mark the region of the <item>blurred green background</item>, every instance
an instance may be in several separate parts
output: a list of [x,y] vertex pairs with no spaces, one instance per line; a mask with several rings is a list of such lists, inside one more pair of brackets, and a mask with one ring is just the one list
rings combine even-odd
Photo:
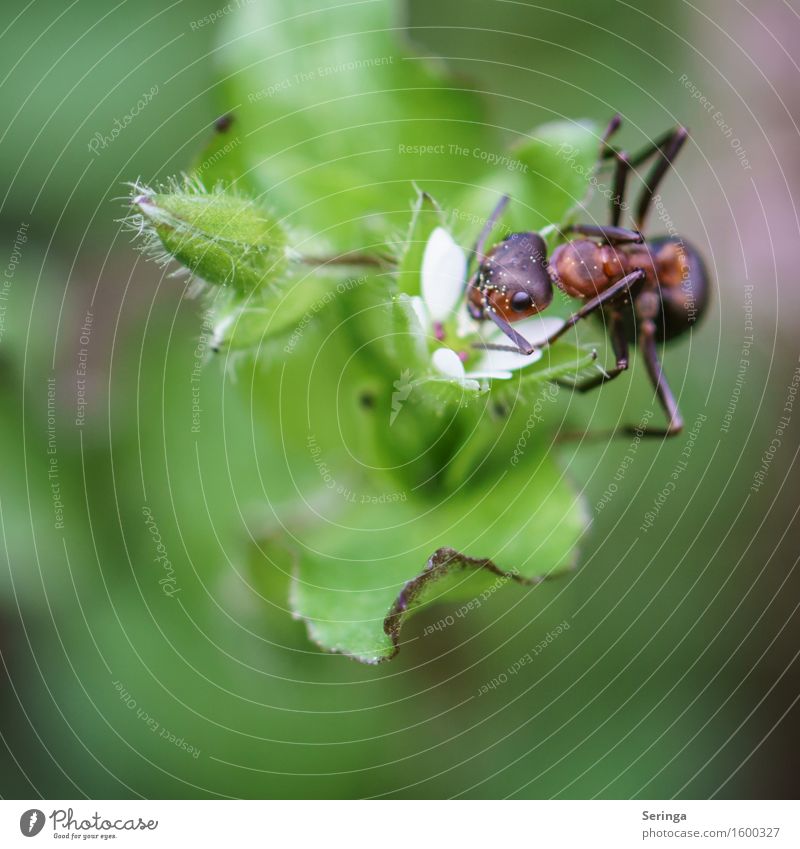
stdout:
[[[412,0],[406,21],[418,46],[451,62],[465,85],[485,94],[488,120],[508,142],[537,123],[563,118],[625,118],[624,143],[632,149],[679,121],[693,134],[663,192],[672,220],[706,255],[715,283],[715,304],[701,329],[669,351],[665,364],[690,428],[701,418],[689,461],[650,528],[642,524],[679,463],[689,437],[640,445],[621,474],[627,440],[561,451],[570,476],[585,493],[592,521],[575,575],[531,590],[505,589],[449,628],[423,636],[450,609],[432,608],[410,622],[399,658],[375,669],[317,651],[276,595],[265,593],[247,539],[265,519],[252,445],[253,421],[231,377],[213,362],[202,376],[203,431],[191,433],[191,384],[203,304],[183,297],[185,285],[138,255],[119,226],[127,180],[164,178],[186,168],[218,115],[233,108],[219,51],[238,4],[214,22],[197,23],[226,5],[216,0],[171,3],[36,0],[6,4],[0,44],[0,174],[3,278],[0,305],[1,554],[0,793],[6,797],[402,797],[778,797],[795,795],[798,743],[797,415],[790,413],[761,488],[750,488],[777,433],[798,362],[797,209],[798,16],[789,4],[771,0],[752,8],[720,1],[630,4],[605,0],[528,3],[509,0]],[[583,399],[561,398],[558,409],[573,422],[613,422],[623,407],[635,422],[651,401],[640,364],[627,377]],[[163,594],[142,507],[151,508],[181,588],[180,605]],[[480,688],[513,665],[564,619],[572,626],[504,685],[479,697]],[[156,86],[151,102],[95,154],[88,147]],[[749,366],[739,366],[751,334]]]

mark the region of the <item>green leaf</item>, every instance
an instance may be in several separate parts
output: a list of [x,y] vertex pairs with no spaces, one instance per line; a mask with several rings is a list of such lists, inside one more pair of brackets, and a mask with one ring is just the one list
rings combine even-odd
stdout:
[[460,151],[495,147],[480,97],[438,63],[415,54],[402,39],[403,30],[394,18],[398,4],[385,0],[336,6],[317,0],[276,0],[267,4],[248,4],[222,22],[219,57],[226,78],[222,107],[235,117],[232,131],[242,139],[233,159],[222,157],[203,172],[206,185],[230,178],[235,166],[240,169],[239,178],[287,215],[297,214],[299,223],[337,252],[392,237],[402,225],[415,180],[436,183],[436,193],[446,201],[481,174],[482,161]]
[[[567,486],[552,457],[543,452],[526,458],[525,464],[512,465],[510,454],[499,477],[481,487],[471,481],[442,499],[422,500],[418,493],[402,490],[349,490],[337,511],[320,524],[302,531],[303,547],[294,546],[290,604],[295,614],[306,622],[311,638],[322,647],[370,663],[392,659],[400,648],[400,629],[408,617],[425,604],[470,600],[507,579],[516,583],[534,583],[570,570],[574,562],[574,548],[585,528],[584,512],[576,495]],[[265,546],[266,556],[287,563],[284,548]]]
[[518,173],[516,198],[525,208],[511,211],[513,221],[525,221],[525,229],[532,230],[563,222],[568,215],[585,197],[599,156],[600,139],[597,126],[590,122],[562,122],[544,124],[531,131],[526,139],[513,147],[511,152],[523,167]]
[[[416,385],[431,377],[428,344],[416,322],[409,297],[419,295],[423,248],[443,215],[430,196],[436,196],[470,243],[504,192],[513,197],[501,227],[530,230],[562,222],[587,189],[591,169],[588,126],[548,125],[502,156],[515,167],[490,167],[474,152],[503,150],[482,126],[480,101],[430,63],[413,57],[397,43],[389,3],[383,0],[336,9],[312,0],[282,1],[253,7],[228,20],[220,56],[229,75],[225,108],[235,109],[235,122],[225,130],[242,144],[216,136],[205,155],[204,182],[246,186],[306,233],[308,244],[292,245],[302,253],[321,254],[399,244],[396,274],[369,273],[364,283],[336,299],[329,314],[316,316],[286,362],[268,366],[256,379],[266,450],[277,465],[272,478],[291,480],[303,495],[276,511],[282,517],[261,548],[272,568],[291,576],[290,605],[319,646],[372,663],[390,659],[399,649],[403,622],[424,604],[474,598],[500,583],[532,583],[570,568],[586,514],[548,452],[552,427],[528,427],[529,402],[552,378],[577,372],[592,363],[592,353],[563,342],[509,382],[495,381],[491,393],[468,393],[448,383]],[[578,150],[569,159],[557,151],[564,140]],[[507,418],[497,412],[499,399],[513,408]],[[258,314],[246,318],[257,336]],[[584,174],[574,162],[590,162]]]
[[[469,189],[456,203],[452,215],[455,229],[462,243],[467,244],[474,240],[501,197],[506,194],[512,198],[495,230],[496,241],[514,231],[537,231],[547,227],[563,225],[569,222],[583,201],[587,199],[598,162],[600,135],[598,127],[589,121],[573,122],[561,121],[546,124],[530,130],[525,139],[512,146],[506,156],[509,166],[477,187]],[[551,248],[559,239],[550,239]]]

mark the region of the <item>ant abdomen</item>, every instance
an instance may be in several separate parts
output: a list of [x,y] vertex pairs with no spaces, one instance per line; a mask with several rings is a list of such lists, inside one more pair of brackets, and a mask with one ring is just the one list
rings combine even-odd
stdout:
[[560,246],[553,252],[550,268],[561,289],[568,295],[588,301],[605,291],[624,276],[638,269],[645,272],[644,279],[630,290],[637,310],[623,309],[629,340],[636,341],[636,319],[651,318],[655,323],[659,339],[672,339],[687,331],[700,319],[707,305],[709,284],[707,272],[698,251],[678,236],[656,238],[641,244],[625,245],[607,245],[584,239],[574,240]]
[[709,281],[708,274],[700,254],[693,246],[680,237],[658,237],[648,241],[649,251],[655,265],[660,298],[660,313],[654,318],[659,340],[669,340],[675,338],[688,331],[700,320],[706,309],[709,297]]

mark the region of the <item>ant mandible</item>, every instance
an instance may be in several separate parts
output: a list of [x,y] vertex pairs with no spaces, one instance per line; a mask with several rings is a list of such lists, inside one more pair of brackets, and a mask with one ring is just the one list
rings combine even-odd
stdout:
[[[608,143],[622,122],[616,114],[602,137],[600,160],[613,159],[615,163],[609,226],[573,225],[565,230],[587,238],[575,239],[557,247],[548,263],[545,241],[537,232],[514,233],[484,253],[485,242],[510,198],[503,196],[479,235],[474,251],[478,266],[467,287],[468,310],[475,320],[492,320],[516,346],[481,345],[530,355],[535,348],[510,325],[514,322],[545,310],[552,301],[554,285],[572,297],[583,299],[586,303],[538,347],[550,345],[583,318],[598,312],[608,329],[617,365],[580,383],[564,383],[581,393],[612,380],[629,367],[629,343],[638,344],[650,379],[669,422],[665,429],[625,429],[649,435],[674,436],[682,430],[683,422],[678,405],[663,373],[658,354],[657,343],[670,341],[689,330],[705,312],[709,297],[709,277],[698,251],[677,235],[645,239],[641,231],[660,183],[689,135],[683,126],[669,131],[633,157]],[[634,213],[634,231],[619,226],[629,172],[655,155],[659,157],[647,175]]]

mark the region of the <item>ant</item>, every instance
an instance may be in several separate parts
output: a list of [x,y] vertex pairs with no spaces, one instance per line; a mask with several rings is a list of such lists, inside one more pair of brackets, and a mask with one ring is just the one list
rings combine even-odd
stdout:
[[[641,231],[660,182],[688,137],[688,131],[680,126],[664,134],[633,157],[608,143],[622,122],[616,114],[603,135],[599,162],[612,158],[615,164],[609,226],[571,225],[564,230],[582,236],[557,247],[548,263],[545,240],[535,232],[513,233],[484,254],[486,240],[509,200],[507,195],[500,200],[478,237],[474,251],[478,266],[467,287],[467,308],[474,320],[492,320],[516,347],[487,344],[479,346],[530,355],[535,348],[510,324],[546,309],[552,301],[554,285],[571,297],[583,299],[586,303],[538,347],[550,345],[582,319],[597,311],[608,328],[617,365],[580,383],[558,382],[582,393],[613,379],[629,367],[629,343],[638,343],[649,375],[668,420],[666,429],[625,429],[649,435],[672,436],[681,432],[683,421],[674,396],[664,376],[658,356],[657,343],[670,341],[689,330],[705,311],[709,298],[709,277],[698,251],[677,235],[645,239]],[[620,227],[626,184],[630,171],[655,156],[659,157],[647,175],[635,209],[633,230]]]

